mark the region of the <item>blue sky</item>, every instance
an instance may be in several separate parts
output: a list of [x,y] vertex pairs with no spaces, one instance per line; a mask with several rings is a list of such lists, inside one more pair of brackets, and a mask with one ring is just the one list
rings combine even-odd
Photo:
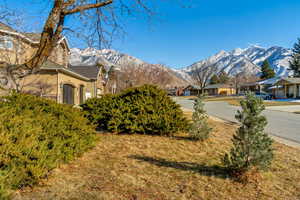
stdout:
[[131,22],[128,28],[128,38],[122,43],[117,43],[116,47],[120,50],[141,58],[147,61],[157,63],[161,62],[173,67],[177,68],[186,66],[216,53],[221,50],[231,50],[238,47],[244,48],[251,44],[257,44],[267,47],[275,45],[286,47],[291,47],[298,37],[300,37],[300,0],[212,0],[199,0],[194,2],[192,8],[186,9],[181,8],[175,5],[161,8],[162,17],[162,21],[151,26],[151,30],[147,24],[140,22]]
[[[159,15],[155,16],[150,22],[142,19],[132,19],[125,21],[126,29],[126,33],[125,38],[114,42],[112,48],[131,55],[152,63],[162,63],[175,68],[181,68],[214,54],[221,50],[225,50],[229,51],[238,47],[245,48],[251,44],[257,44],[264,47],[275,46],[292,47],[293,44],[300,35],[300,0],[197,0],[191,1],[189,8],[184,8],[176,3],[181,0],[162,0],[163,3],[156,5]],[[20,0],[10,1],[9,5],[15,6],[19,3],[25,0]],[[32,7],[33,10],[40,9],[38,4]],[[160,1],[156,0],[158,4]]]

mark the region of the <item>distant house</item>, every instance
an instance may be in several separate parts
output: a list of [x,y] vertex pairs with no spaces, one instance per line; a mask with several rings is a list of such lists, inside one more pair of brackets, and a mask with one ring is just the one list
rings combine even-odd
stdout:
[[[28,93],[54,100],[59,103],[73,104],[76,105],[83,103],[87,98],[96,97],[102,94],[104,89],[103,83],[103,79],[100,68],[105,66],[103,65],[99,66],[69,66],[69,59],[70,51],[66,37],[62,36],[56,45],[49,58],[40,68],[41,70],[37,73],[28,76],[19,81],[21,92]],[[39,46],[40,40],[40,34],[36,33],[25,33],[19,32],[4,24],[0,23],[0,64],[5,66],[5,64],[20,64],[25,62],[32,58]]]
[[287,77],[285,78],[281,78],[276,82],[272,88],[273,94],[276,98],[300,98],[300,78],[293,78]]
[[209,85],[204,88],[204,92],[209,95],[214,96],[225,96],[234,95],[236,94],[236,90],[232,85],[224,84],[211,84],[213,85]]
[[200,86],[194,85],[188,85],[187,87],[183,89],[183,92],[184,96],[196,96],[200,94],[201,93],[201,89]]
[[237,93],[241,94],[245,94],[247,92],[257,92],[261,91],[262,87],[261,86],[258,82],[252,82],[248,83],[245,83],[240,85],[238,89],[240,91]]
[[[235,88],[233,86],[225,84],[213,84],[207,86],[203,89],[204,93],[205,93],[211,96],[221,96],[234,95],[236,92]],[[201,94],[201,90],[200,86],[194,85],[188,85],[184,90],[184,95],[187,96],[195,96]]]
[[272,92],[272,88],[271,87],[281,78],[276,77],[274,78],[268,79],[260,81],[253,82],[241,84],[238,89],[240,91],[237,93],[242,94],[243,94],[247,92],[263,92],[261,91],[268,92]]

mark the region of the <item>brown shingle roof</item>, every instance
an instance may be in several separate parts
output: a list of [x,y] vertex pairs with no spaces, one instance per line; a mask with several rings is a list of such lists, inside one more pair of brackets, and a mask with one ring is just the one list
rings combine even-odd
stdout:
[[40,33],[21,33],[33,41],[38,42],[40,41],[41,35]]
[[24,36],[34,42],[40,42],[41,34],[42,33],[31,33],[23,32],[19,32],[11,27],[5,24],[0,22],[0,30],[12,32],[15,34],[20,34],[18,35]]
[[94,66],[69,66],[69,69],[81,75],[89,78],[95,80],[99,77],[98,76],[100,69],[98,66],[92,65]]
[[77,78],[83,79],[87,81],[93,80],[97,80],[92,78],[91,78],[83,74],[73,70],[69,67],[70,68],[67,68],[54,62],[50,60],[48,60],[42,65],[41,70],[57,70],[63,73],[65,73]]

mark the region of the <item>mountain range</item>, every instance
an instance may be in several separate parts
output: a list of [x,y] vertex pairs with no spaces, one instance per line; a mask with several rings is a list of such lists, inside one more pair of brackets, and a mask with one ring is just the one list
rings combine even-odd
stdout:
[[[132,68],[138,69],[143,68],[146,70],[142,70],[149,75],[149,71],[153,71],[152,75],[156,75],[153,73],[164,74],[164,78],[168,80],[168,87],[180,86],[184,86],[190,83],[187,80],[182,78],[176,71],[169,67],[159,64],[151,64],[141,60],[135,57],[110,49],[105,49],[99,50],[92,48],[83,49],[83,50],[76,48],[71,49],[70,62],[71,65],[94,65],[97,63],[102,63],[106,66],[116,66],[122,72],[130,71],[131,73],[133,72]],[[132,73],[132,79],[134,76]]]
[[178,70],[158,64],[150,64],[132,56],[109,49],[104,49],[100,50],[89,48],[83,50],[75,48],[71,50],[70,64],[75,65],[92,65],[99,62],[109,65],[118,65],[121,71],[125,71],[128,66],[138,67],[136,66],[151,68],[158,68],[167,72],[171,78],[172,82],[172,85],[179,85],[177,86],[185,85],[192,82],[190,74],[193,69],[213,65],[218,67],[218,71],[224,71],[231,76],[233,76],[238,73],[243,72],[251,74],[259,75],[262,62],[267,59],[278,77],[287,76],[291,73],[288,70],[290,57],[292,53],[291,49],[275,46],[268,48],[253,45],[245,49],[237,48],[229,52],[225,51],[222,51],[206,59],[198,61],[191,65]]

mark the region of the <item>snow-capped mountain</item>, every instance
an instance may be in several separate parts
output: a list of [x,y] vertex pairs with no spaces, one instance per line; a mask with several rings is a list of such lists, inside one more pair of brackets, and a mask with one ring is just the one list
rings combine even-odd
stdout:
[[200,67],[204,67],[212,65],[217,66],[219,71],[224,71],[230,75],[234,75],[241,72],[245,72],[251,74],[258,74],[261,70],[261,65],[263,61],[267,59],[274,70],[277,76],[287,76],[289,73],[288,69],[289,65],[289,61],[292,51],[288,49],[281,47],[273,46],[275,47],[265,48],[257,46],[250,46],[249,48],[243,49],[237,48],[230,52],[222,51],[208,58],[195,63],[179,71],[183,73],[189,74],[193,69]]
[[112,64],[117,65],[121,67],[128,64],[140,65],[145,63],[145,62],[137,58],[119,52],[111,49],[105,49],[99,50],[92,48],[83,49],[83,50],[77,48],[73,48],[72,50],[71,48],[70,64],[75,65],[93,65],[99,62],[101,63],[108,64],[106,65]]
[[159,70],[167,73],[169,77],[164,77],[169,80],[169,84],[172,86],[182,86],[188,84],[186,80],[182,78],[177,72],[170,68],[163,65],[157,64],[151,64],[129,55],[110,49],[105,49],[99,50],[92,48],[83,49],[83,50],[76,48],[71,49],[70,62],[71,65],[94,65],[98,63],[102,63],[106,66],[111,66],[113,65],[118,67],[121,71],[125,71],[131,67],[135,67],[136,69],[141,68],[147,69],[147,72],[151,71],[156,72]]
[[290,74],[288,70],[290,57],[292,53],[291,49],[276,46],[268,48],[265,48],[257,46],[251,46],[245,49],[237,48],[229,52],[222,51],[208,58],[195,63],[185,68],[177,70],[158,64],[150,64],[132,56],[110,49],[104,49],[100,50],[89,48],[83,50],[75,48],[71,49],[70,64],[73,65],[93,65],[97,63],[103,63],[107,66],[117,65],[123,72],[130,67],[143,67],[148,69],[146,70],[155,70],[159,69],[167,72],[171,78],[173,85],[179,86],[186,85],[193,82],[190,74],[193,69],[212,65],[217,66],[219,71],[224,71],[231,76],[241,72],[259,75],[262,62],[267,59],[276,73],[276,76],[286,76]]

